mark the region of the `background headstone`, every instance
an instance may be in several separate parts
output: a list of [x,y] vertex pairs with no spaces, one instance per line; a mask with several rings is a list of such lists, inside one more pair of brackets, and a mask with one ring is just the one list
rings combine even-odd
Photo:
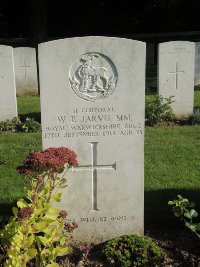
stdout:
[[196,42],[198,43],[195,43],[195,75],[194,79],[195,85],[200,85],[200,42]]
[[3,121],[7,119],[11,119],[15,117],[17,117],[17,111],[16,92],[15,82],[14,71],[13,50],[13,48],[8,46],[0,45],[0,121]]
[[33,96],[38,95],[38,85],[37,74],[36,53],[35,48],[25,47],[17,47],[19,48],[14,48],[14,56],[15,70],[16,88],[17,96]]
[[173,111],[177,117],[187,117],[193,113],[194,89],[194,67],[195,49],[195,45],[193,42],[183,41],[173,41],[159,44],[159,51],[158,74],[158,81],[159,95],[166,97],[174,96],[174,102],[172,106]]
[[126,39],[103,37],[80,37],[49,42],[39,45],[39,60],[41,95],[41,103],[43,138],[43,148],[65,146],[75,151],[78,155],[79,167],[67,176],[69,185],[66,189],[61,206],[69,212],[70,218],[75,220],[79,226],[73,235],[77,241],[97,243],[124,234],[134,233],[143,234],[143,170],[144,160],[143,156],[144,132],[145,51],[145,43]]

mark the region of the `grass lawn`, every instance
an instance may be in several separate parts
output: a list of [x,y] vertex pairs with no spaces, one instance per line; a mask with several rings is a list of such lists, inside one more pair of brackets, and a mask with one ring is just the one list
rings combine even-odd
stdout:
[[38,96],[35,96],[31,97],[17,97],[17,101],[18,111],[19,114],[23,114],[36,113],[40,112],[40,98]]
[[[174,198],[177,194],[181,194],[200,204],[200,196],[199,192],[200,188],[200,126],[180,126],[178,127],[147,127],[145,130],[145,226],[151,226],[158,223],[163,225],[169,222],[169,217],[173,227],[173,217],[167,204],[168,201]],[[35,151],[41,149],[41,133],[0,133],[0,181],[1,185],[0,192],[0,206],[1,214],[7,214],[16,198],[22,195],[25,179],[15,172],[16,167],[22,163],[24,159],[31,151]],[[39,113],[39,98],[34,97],[32,98],[18,98],[18,107],[19,113],[24,114]],[[29,112],[28,106],[32,107]]]
[[40,106],[40,97],[38,96],[35,96],[31,97],[17,97],[17,101],[18,113],[20,118],[24,118],[28,117],[33,118],[37,121],[39,122],[41,121]]
[[200,90],[196,90],[194,93],[194,107],[200,107]]
[[179,193],[200,205],[200,196],[199,192],[200,188],[200,125],[197,126],[186,126],[158,128],[146,128],[145,141],[145,226],[150,226],[159,224],[160,225],[174,226],[176,220],[171,213],[171,209],[167,204],[168,200],[173,200]]
[[11,206],[15,200],[21,196],[23,192],[23,188],[26,182],[24,177],[16,172],[16,167],[22,164],[25,157],[32,151],[41,149],[41,133],[0,133],[0,185],[1,183],[0,192],[0,217],[6,215],[11,210]]
[[199,178],[200,180],[200,126],[186,126],[182,127],[178,126],[176,127],[154,128],[146,127],[145,144],[145,190],[162,189],[180,189],[185,188],[192,189],[200,187]]

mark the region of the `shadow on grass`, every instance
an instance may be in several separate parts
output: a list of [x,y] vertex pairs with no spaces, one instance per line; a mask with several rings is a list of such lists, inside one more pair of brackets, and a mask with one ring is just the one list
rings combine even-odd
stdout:
[[36,121],[40,123],[41,123],[41,113],[39,112],[31,112],[33,113],[19,114],[19,116],[21,120],[21,121],[25,121],[27,117],[28,117],[35,120]]
[[[198,190],[171,189],[167,189],[165,190],[159,190],[145,191],[145,197],[144,212],[145,216],[144,220],[145,230],[158,227],[159,228],[179,228],[184,225],[182,224],[184,223],[180,223],[179,219],[174,216],[172,212],[172,207],[168,205],[168,201],[172,200],[177,199],[177,195],[181,195],[186,198],[190,201],[195,203],[195,209],[200,212],[200,191]],[[197,218],[199,222],[200,222],[200,218]]]
[[7,223],[10,217],[11,216],[13,215],[12,208],[17,206],[16,205],[17,200],[9,203],[4,203],[0,202],[0,228]]

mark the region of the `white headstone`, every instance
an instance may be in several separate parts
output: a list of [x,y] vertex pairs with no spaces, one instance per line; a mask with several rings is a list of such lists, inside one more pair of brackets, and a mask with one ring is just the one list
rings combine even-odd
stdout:
[[196,42],[198,43],[195,43],[195,77],[194,79],[195,85],[200,85],[200,42]]
[[14,71],[13,50],[13,48],[8,46],[0,45],[0,121],[2,121],[16,117],[17,117],[17,111],[16,92],[15,82]]
[[25,47],[17,47],[19,48],[14,48],[14,56],[15,68],[16,88],[17,96],[33,96],[38,95],[38,87],[37,74],[36,53],[35,48]]
[[163,43],[159,44],[159,51],[158,74],[158,81],[159,95],[166,97],[174,96],[174,102],[172,106],[173,111],[177,117],[187,117],[193,113],[194,89],[194,67],[195,49],[195,45],[193,42],[183,41],[173,41],[171,42]]
[[69,185],[65,190],[62,205],[69,213],[71,219],[75,220],[79,226],[74,235],[77,241],[97,243],[124,234],[134,233],[143,234],[143,173],[144,157],[143,153],[144,137],[144,106],[145,76],[145,43],[131,40],[111,37],[79,37],[49,42],[39,45],[39,57],[43,138],[43,148],[65,146],[75,151],[78,156],[79,167],[67,176]]

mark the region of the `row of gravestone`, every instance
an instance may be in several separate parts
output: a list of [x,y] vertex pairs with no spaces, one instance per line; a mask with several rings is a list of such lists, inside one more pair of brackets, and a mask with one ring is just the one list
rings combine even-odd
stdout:
[[[182,41],[175,41],[173,42],[163,43],[159,45],[158,78],[158,93],[164,97],[174,96],[175,101],[172,105],[173,111],[179,117],[191,115],[193,111],[194,87],[194,81],[198,84],[198,76],[200,76],[200,70],[198,66],[200,65],[200,43],[196,43],[196,52],[195,49],[195,43]],[[17,116],[17,111],[15,95],[19,96],[26,95],[37,95],[38,93],[37,71],[36,54],[35,49],[26,47],[14,48],[6,46],[0,46],[0,62],[1,66],[0,79],[1,90],[0,105],[0,120],[8,119]]]
[[[69,212],[69,219],[76,221],[79,226],[74,236],[77,241],[88,242],[95,244],[119,235],[133,233],[143,234],[144,224],[144,134],[145,86],[145,69],[146,47],[144,42],[112,37],[78,37],[48,42],[38,45],[39,61],[40,89],[42,127],[42,136],[43,148],[65,146],[75,151],[78,155],[79,166],[67,177],[69,186],[64,190],[63,199],[60,205]],[[175,95],[180,110],[185,105],[181,112],[192,112],[194,83],[194,58],[195,44],[190,42],[169,42],[160,45],[159,70],[159,78],[160,94],[166,96]]]

